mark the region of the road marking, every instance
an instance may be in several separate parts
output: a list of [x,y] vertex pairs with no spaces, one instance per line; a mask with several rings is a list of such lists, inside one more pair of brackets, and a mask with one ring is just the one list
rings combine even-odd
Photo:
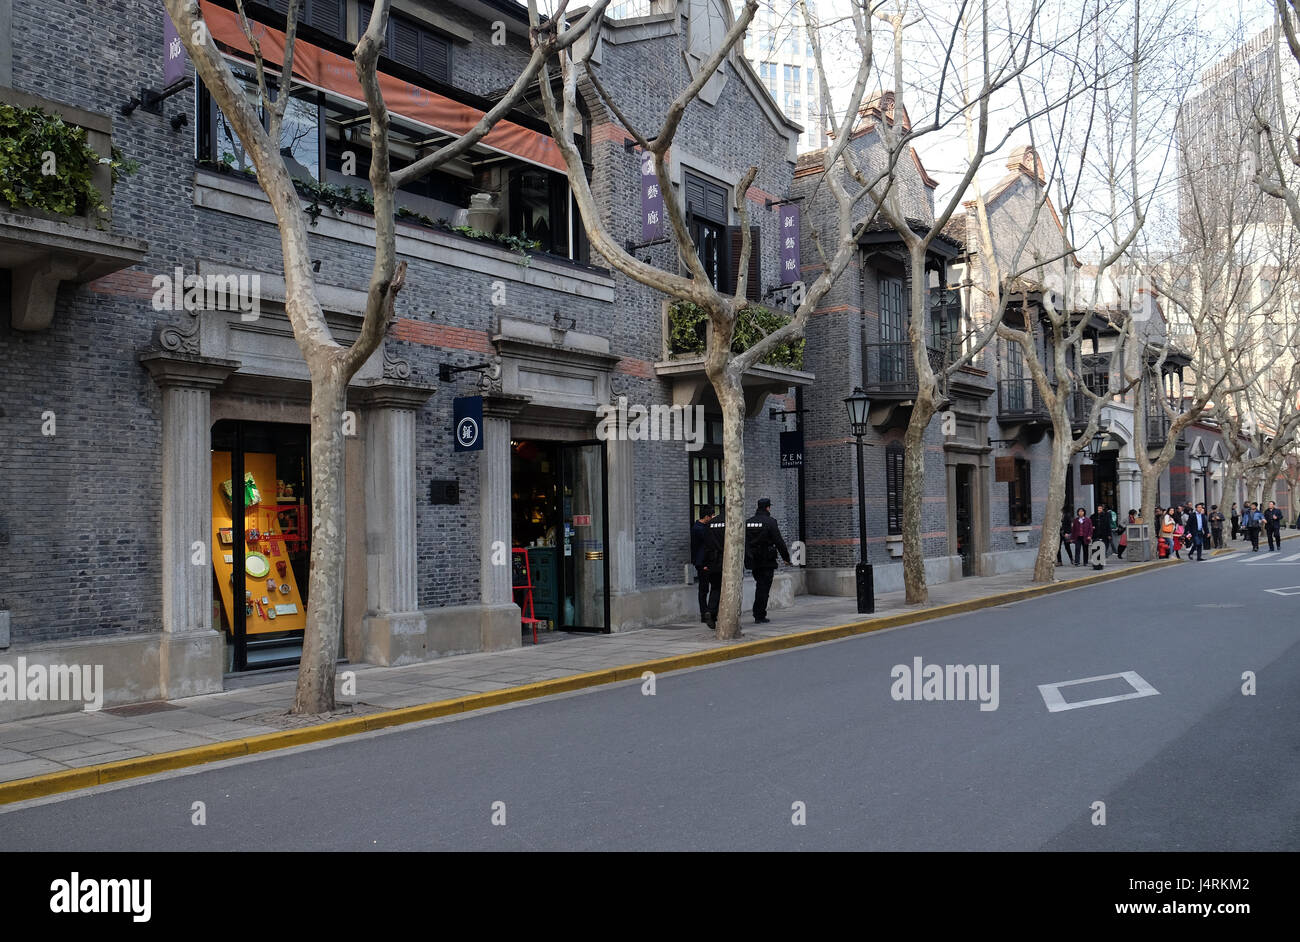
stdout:
[[1289,587],[1286,587],[1274,589],[1269,589],[1263,590],[1270,593],[1281,596],[1293,596],[1300,595],[1300,586],[1293,586]]
[[1285,557],[1278,562],[1285,562],[1287,563],[1300,561],[1300,553],[1298,553]]
[[1237,559],[1243,554],[1234,551],[1226,555],[1213,557],[1208,561],[1212,562],[1217,561],[1221,562],[1229,560]]
[[[1127,671],[1118,673],[1037,686],[1049,711],[1056,712],[1144,697],[1158,695],[1157,691],[1134,671]],[[1066,703],[1059,688],[1121,677],[1134,688],[1134,693],[1099,698],[1071,703]]]

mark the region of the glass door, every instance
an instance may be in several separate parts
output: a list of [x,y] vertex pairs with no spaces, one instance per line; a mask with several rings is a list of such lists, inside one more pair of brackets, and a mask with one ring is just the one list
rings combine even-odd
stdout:
[[561,444],[560,454],[562,611],[560,624],[568,630],[609,632],[608,551],[608,519],[606,489],[606,456],[603,442]]

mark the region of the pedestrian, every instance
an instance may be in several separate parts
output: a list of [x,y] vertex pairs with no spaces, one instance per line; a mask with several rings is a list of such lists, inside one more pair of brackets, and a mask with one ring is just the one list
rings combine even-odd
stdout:
[[1259,540],[1260,530],[1263,524],[1263,514],[1259,511],[1257,502],[1253,502],[1243,507],[1242,526],[1246,536],[1251,542],[1253,552],[1259,552]]
[[1093,523],[1088,517],[1084,508],[1080,507],[1076,509],[1076,514],[1071,523],[1071,540],[1075,547],[1075,566],[1081,565],[1087,555],[1088,546],[1092,538],[1093,532]]
[[1091,518],[1094,540],[1102,543],[1106,557],[1110,556],[1112,552],[1111,540],[1112,532],[1111,516],[1103,504],[1098,504],[1097,509]]
[[1282,511],[1276,507],[1275,501],[1269,500],[1267,509],[1263,513],[1264,528],[1267,534],[1269,551],[1281,551],[1281,529],[1283,518]]
[[1213,548],[1218,549],[1223,547],[1223,532],[1224,516],[1217,505],[1212,505],[1209,517],[1211,528]]
[[787,565],[791,564],[790,556],[777,524],[770,514],[771,500],[763,497],[758,501],[756,514],[746,521],[745,566],[753,572],[756,584],[753,608],[754,623],[759,624],[767,623],[767,605],[772,581],[778,562],[778,553]]
[[1136,510],[1130,509],[1127,514],[1127,520],[1121,531],[1118,544],[1117,553],[1117,558],[1123,560],[1128,544],[1128,527],[1136,525],[1140,523]]
[[1176,531],[1179,525],[1175,518],[1175,508],[1170,507],[1162,514],[1157,510],[1157,518],[1161,520],[1160,527],[1161,538],[1167,549],[1167,556],[1177,555],[1178,549],[1176,542]]
[[1198,503],[1195,508],[1189,525],[1192,539],[1192,548],[1189,552],[1189,559],[1195,554],[1195,561],[1203,561],[1203,549],[1211,537],[1210,522],[1203,503]]
[[1073,519],[1067,510],[1063,509],[1059,533],[1057,565],[1062,565],[1061,552],[1063,546],[1065,553],[1071,564],[1074,564],[1073,545],[1071,533]]
[[721,539],[722,529],[715,531],[710,525],[715,516],[712,505],[703,505],[700,509],[700,516],[691,528],[692,560],[697,572],[697,590],[701,621],[709,626],[711,630],[716,628],[716,617],[720,600],[721,576]]
[[1230,511],[1230,519],[1232,531],[1232,540],[1237,540],[1241,531],[1239,524],[1239,513],[1237,503],[1233,501]]

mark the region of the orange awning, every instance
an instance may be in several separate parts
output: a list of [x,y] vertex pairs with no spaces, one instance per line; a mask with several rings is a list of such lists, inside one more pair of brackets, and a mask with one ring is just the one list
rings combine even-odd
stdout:
[[[484,115],[482,111],[381,72],[378,77],[386,106],[396,115],[418,122],[435,130],[459,137],[471,130]],[[357,78],[353,61],[297,39],[294,45],[293,73],[305,82],[364,103],[364,92]],[[501,119],[480,142],[486,147],[563,173],[567,167],[552,137]],[[252,56],[251,47],[241,27],[237,13],[218,6],[208,0],[201,0],[200,6],[209,30],[216,41],[233,50]],[[259,43],[264,61],[279,68],[283,63],[285,36],[283,32],[250,20],[251,30]]]

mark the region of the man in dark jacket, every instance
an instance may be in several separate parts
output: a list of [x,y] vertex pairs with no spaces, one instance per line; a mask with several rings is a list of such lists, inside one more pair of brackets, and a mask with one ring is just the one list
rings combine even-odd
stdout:
[[700,509],[700,518],[692,525],[691,538],[692,561],[697,571],[698,600],[702,622],[714,627],[720,599],[721,575],[721,542],[710,524],[714,517],[712,505],[703,505]]
[[1217,505],[1212,505],[1209,516],[1211,528],[1213,548],[1218,549],[1223,547],[1223,527],[1225,519],[1223,513],[1219,510]]
[[1243,508],[1241,524],[1243,530],[1252,545],[1252,552],[1259,552],[1259,535],[1263,522],[1263,518],[1256,502],[1246,504]]
[[1263,513],[1264,528],[1267,534],[1269,551],[1281,551],[1281,529],[1283,518],[1281,510],[1276,507],[1275,501],[1268,501],[1268,507]]
[[745,566],[753,571],[756,584],[753,610],[755,624],[767,623],[767,605],[769,594],[779,555],[789,565],[791,561],[788,550],[777,525],[770,513],[771,499],[763,498],[758,501],[756,514],[746,521]]
[[1238,540],[1241,532],[1241,528],[1239,524],[1239,520],[1240,516],[1236,502],[1233,502],[1230,510],[1230,519],[1232,531],[1231,540]]
[[1189,553],[1189,559],[1193,558],[1194,553],[1196,561],[1203,561],[1203,549],[1211,538],[1211,529],[1209,517],[1206,513],[1204,503],[1198,503],[1190,519],[1187,529],[1193,540]]
[[1101,542],[1105,548],[1105,554],[1108,558],[1112,552],[1111,538],[1112,534],[1111,515],[1103,504],[1098,504],[1096,512],[1092,515],[1093,539]]

